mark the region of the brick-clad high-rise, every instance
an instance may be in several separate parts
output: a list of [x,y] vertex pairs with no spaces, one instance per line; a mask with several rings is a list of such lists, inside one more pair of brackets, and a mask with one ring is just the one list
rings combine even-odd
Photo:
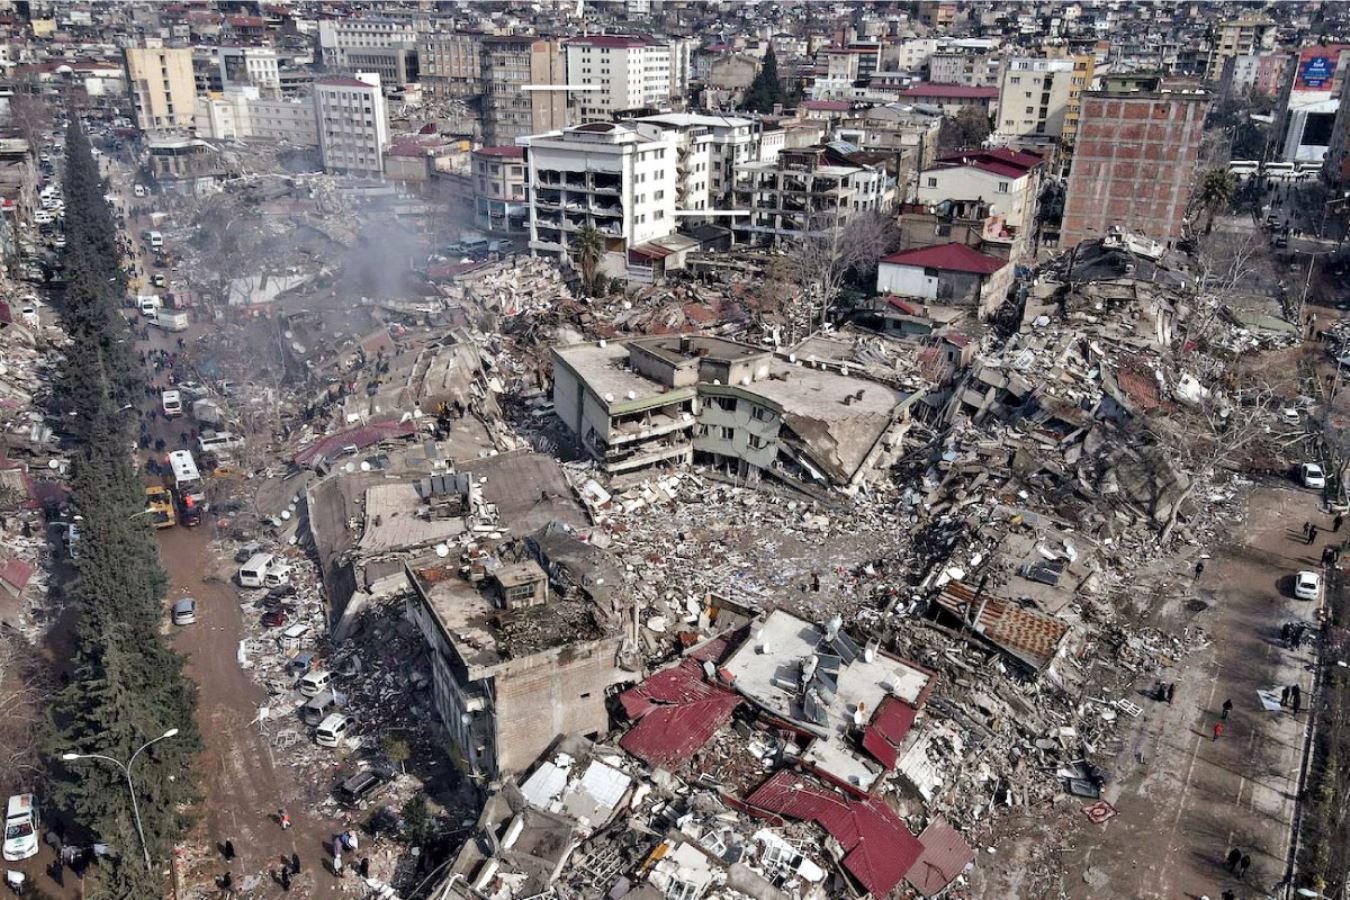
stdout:
[[1163,92],[1090,92],[1083,95],[1078,141],[1074,150],[1061,233],[1061,247],[1071,247],[1085,239],[1102,237],[1112,225],[1169,244],[1181,237],[1183,220],[1194,178],[1201,131],[1211,96],[1202,92]]

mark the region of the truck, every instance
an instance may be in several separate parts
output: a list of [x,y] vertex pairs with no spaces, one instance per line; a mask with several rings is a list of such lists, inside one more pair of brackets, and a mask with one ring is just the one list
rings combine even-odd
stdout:
[[184,526],[192,527],[200,524],[203,516],[208,508],[204,482],[199,472],[191,451],[182,450],[169,453],[168,460],[173,480],[173,491],[176,497],[179,519]]
[[189,314],[184,311],[167,311],[161,308],[157,313],[154,320],[157,326],[168,332],[181,332],[189,329]]
[[155,527],[160,529],[173,527],[176,523],[174,500],[170,491],[162,485],[156,485],[145,488],[147,503],[146,511]]

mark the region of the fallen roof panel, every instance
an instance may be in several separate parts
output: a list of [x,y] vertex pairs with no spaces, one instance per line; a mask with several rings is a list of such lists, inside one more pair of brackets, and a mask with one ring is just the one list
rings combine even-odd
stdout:
[[906,881],[925,896],[932,897],[939,894],[975,860],[975,853],[966,840],[943,817],[939,816],[932,820],[919,837],[923,850],[918,860],[906,876]]
[[679,768],[690,760],[730,718],[740,699],[738,695],[718,690],[713,696],[676,705],[655,707],[645,714],[635,726],[620,739],[620,747],[651,765],[669,768]]
[[895,812],[879,798],[852,799],[805,781],[791,771],[781,770],[769,779],[746,800],[750,805],[766,811],[816,822],[838,841],[846,853],[842,864],[873,897],[884,897],[903,879],[920,857],[923,847]]

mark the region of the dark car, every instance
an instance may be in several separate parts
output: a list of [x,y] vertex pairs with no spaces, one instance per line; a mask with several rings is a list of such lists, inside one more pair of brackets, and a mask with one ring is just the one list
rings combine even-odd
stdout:
[[274,609],[265,613],[261,618],[261,624],[266,627],[281,627],[287,624],[289,618],[285,610],[279,609]]
[[346,806],[354,806],[372,795],[389,780],[384,773],[368,769],[351,776],[339,783],[334,790],[340,803]]

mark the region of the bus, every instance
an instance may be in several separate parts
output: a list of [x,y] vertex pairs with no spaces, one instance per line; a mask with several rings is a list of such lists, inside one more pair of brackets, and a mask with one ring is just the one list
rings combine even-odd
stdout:
[[156,485],[145,488],[147,503],[146,511],[154,525],[158,529],[173,527],[176,523],[174,500],[170,491],[162,485]]
[[191,452],[186,450],[169,452],[168,461],[172,472],[174,493],[178,500],[179,519],[183,525],[191,527],[200,524],[202,516],[208,509],[204,483]]

